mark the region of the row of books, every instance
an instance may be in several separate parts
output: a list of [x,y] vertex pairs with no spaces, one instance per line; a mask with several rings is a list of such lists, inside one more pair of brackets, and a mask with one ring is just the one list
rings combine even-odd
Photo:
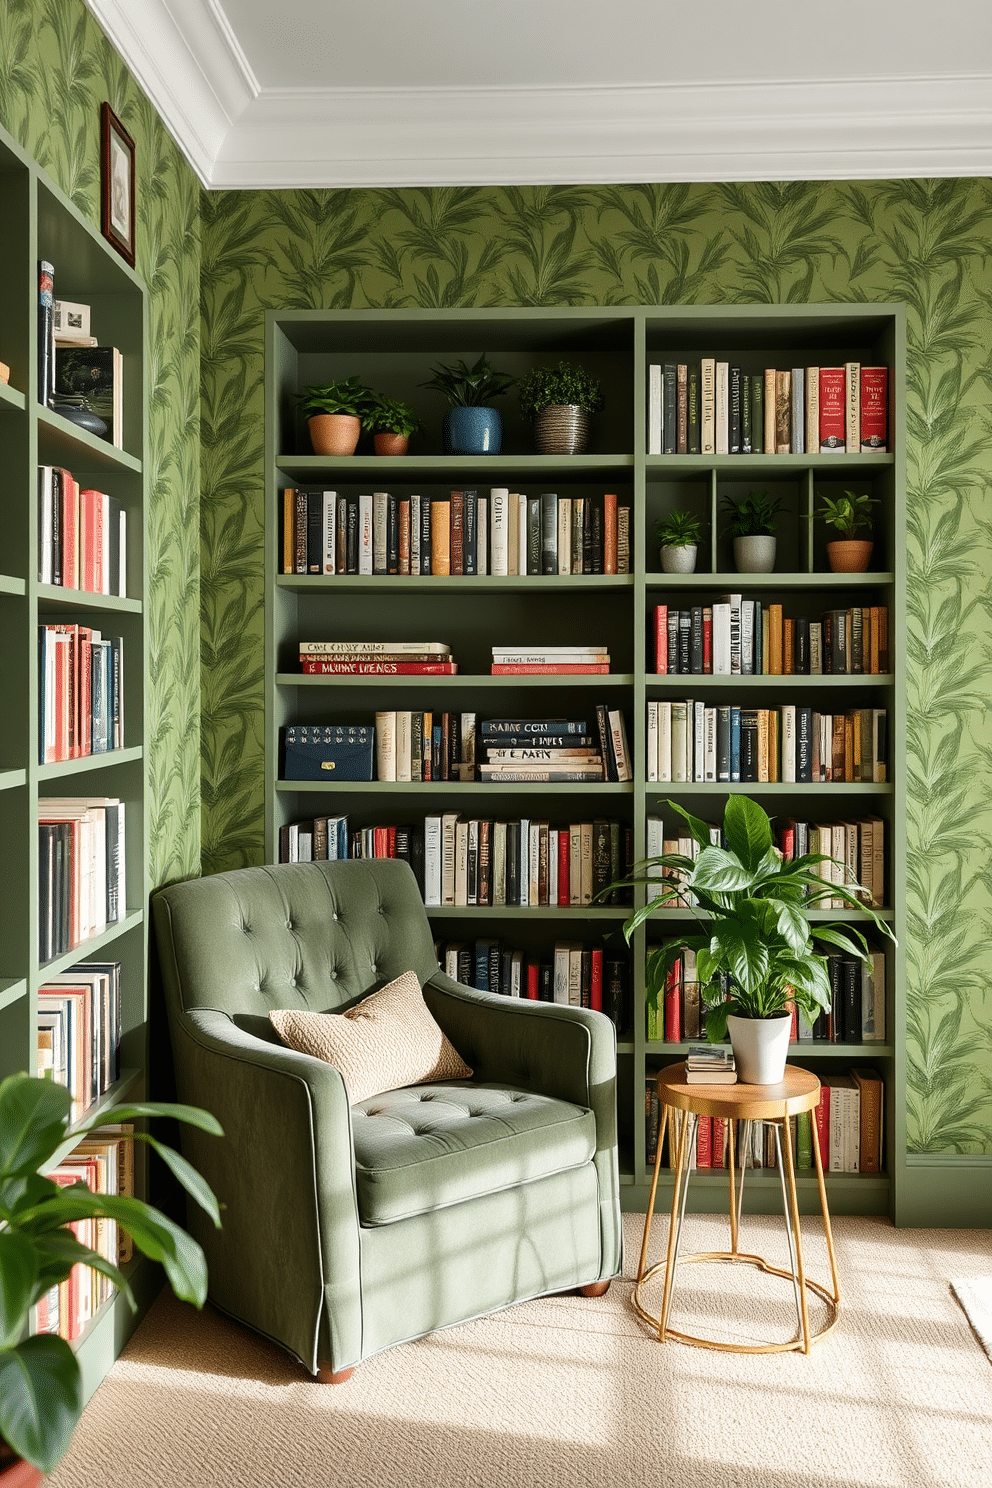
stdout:
[[789,703],[776,708],[754,708],[731,704],[709,705],[700,699],[648,701],[647,709],[646,769],[648,782],[712,782],[885,783],[887,776],[887,711],[883,708],[857,708],[835,713],[820,712],[809,705]]
[[62,762],[123,747],[124,734],[123,637],[105,637],[99,629],[76,623],[50,623],[39,626],[39,764]]
[[117,798],[42,798],[38,801],[39,833],[39,957],[43,963],[73,949],[125,916],[126,858],[126,804]]
[[[831,1008],[821,1012],[812,1026],[793,1007],[791,1037],[793,1042],[858,1044],[885,1041],[885,957],[881,951],[871,951],[869,964],[842,954],[823,944],[817,948],[826,957],[831,986]],[[686,948],[671,969],[657,1003],[649,1001],[646,1006],[646,1035],[649,1041],[674,1043],[706,1037],[706,1010],[696,972],[696,952]],[[725,978],[728,993],[732,984]],[[649,954],[661,948],[651,946]]]
[[39,988],[37,1006],[37,1073],[68,1089],[73,1099],[71,1121],[79,1120],[119,1077],[119,1052],[121,1033],[121,965],[117,962],[81,961],[65,972],[47,979]]
[[511,948],[498,939],[481,939],[473,941],[434,942],[439,964],[447,975],[467,986],[501,995],[588,1008],[606,1013],[620,1032],[628,1026],[630,975],[629,956],[575,941],[556,941],[548,951],[540,953]]
[[533,495],[492,487],[487,495],[475,490],[453,491],[440,498],[419,494],[400,496],[390,492],[356,494],[287,488],[282,491],[281,572],[298,575],[409,575],[526,576],[630,573],[631,555],[630,506],[620,504],[615,492],[596,497],[564,497],[552,492]]
[[440,713],[403,710],[381,710],[375,714],[376,779],[394,781],[568,782],[627,781],[633,779],[632,761],[623,712],[598,703],[586,719],[513,719],[499,718],[478,720],[475,713]]
[[569,646],[517,647],[496,646],[492,648],[491,675],[605,675],[610,673],[611,659],[606,645],[584,645],[577,642]]
[[[881,1076],[872,1067],[858,1066],[849,1072],[822,1076],[819,1102],[815,1110],[787,1118],[787,1125],[795,1169],[805,1172],[814,1168],[813,1140],[817,1141],[824,1172],[880,1173],[882,1166],[884,1127],[884,1086]],[[690,1159],[693,1169],[726,1169],[729,1161],[729,1132],[724,1118],[700,1116]],[[745,1127],[738,1122],[735,1134],[735,1163],[757,1169],[773,1169],[777,1160],[772,1123],[753,1122],[750,1129],[750,1140],[742,1153]],[[646,1156],[649,1166],[655,1163],[660,1124],[660,1111],[654,1074],[645,1076],[645,1120]],[[674,1169],[683,1113],[669,1109],[662,1160]]]
[[829,609],[817,620],[785,615],[782,603],[763,604],[737,594],[724,596],[711,604],[679,609],[663,604],[654,608],[655,670],[657,675],[863,675],[882,675],[889,671],[888,612],[886,605]]
[[125,597],[127,590],[127,512],[122,502],[100,491],[89,488],[83,489],[69,470],[59,467],[43,465],[38,467],[38,499],[39,581],[92,593]]
[[[110,1124],[80,1141],[69,1155],[48,1176],[63,1188],[82,1182],[94,1193],[134,1197],[133,1123]],[[77,1340],[115,1289],[109,1279],[84,1263],[75,1264],[67,1280],[51,1287],[36,1304],[31,1326],[36,1334],[54,1334],[70,1341]],[[124,1265],[133,1258],[133,1242],[112,1218],[94,1218],[71,1223],[69,1227],[80,1244],[94,1250],[115,1265]]]
[[455,675],[459,671],[450,647],[445,643],[432,641],[338,642],[301,641],[299,645],[299,667],[303,675]]
[[607,895],[603,891],[629,875],[633,866],[633,836],[630,824],[604,819],[556,825],[545,819],[466,819],[455,813],[427,816],[421,822],[351,828],[347,816],[324,816],[287,824],[280,829],[279,848],[280,862],[395,857],[410,863],[428,908],[459,906],[573,907],[593,904],[616,905],[630,902],[630,890],[615,888]]
[[885,452],[887,448],[888,410],[888,368],[851,362],[831,367],[766,368],[757,372],[711,357],[703,357],[698,362],[650,364],[648,392],[648,454],[817,454]]

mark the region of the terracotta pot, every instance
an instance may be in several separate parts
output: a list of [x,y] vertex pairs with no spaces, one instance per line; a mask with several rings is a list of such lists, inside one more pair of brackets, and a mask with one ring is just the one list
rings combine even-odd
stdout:
[[833,540],[826,544],[826,551],[831,571],[852,573],[867,571],[873,550],[873,541],[864,539]]
[[314,453],[320,455],[342,456],[354,454],[361,432],[361,420],[357,416],[341,414],[320,414],[311,416],[308,420],[309,432]]
[[9,382],[10,372],[10,368],[4,363],[0,362],[0,382],[5,384]]
[[0,1457],[0,1488],[35,1488],[43,1482],[43,1475],[41,1471],[29,1463],[18,1457],[9,1457],[5,1454],[10,1450],[4,1445],[3,1453]]
[[391,432],[378,432],[373,435],[373,446],[376,455],[387,456],[405,455],[408,451],[409,445],[409,436]]
[[777,1084],[784,1078],[791,1028],[791,1018],[788,1014],[765,1019],[754,1019],[728,1015],[728,1029],[739,1081],[749,1084]]

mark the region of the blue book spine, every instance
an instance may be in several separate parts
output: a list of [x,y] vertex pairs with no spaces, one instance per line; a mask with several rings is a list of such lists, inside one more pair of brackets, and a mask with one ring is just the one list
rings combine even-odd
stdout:
[[730,782],[741,782],[741,730],[740,707],[732,705],[730,709]]
[[473,984],[476,990],[489,991],[489,941],[480,940],[475,942],[474,953],[475,967]]

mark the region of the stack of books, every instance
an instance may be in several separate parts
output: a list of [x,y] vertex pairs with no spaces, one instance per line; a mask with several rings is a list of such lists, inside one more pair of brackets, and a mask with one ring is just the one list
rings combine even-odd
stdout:
[[685,1082],[695,1084],[729,1084],[736,1083],[737,1077],[734,1055],[730,1047],[715,1045],[690,1045],[685,1059]]
[[491,675],[591,675],[608,674],[610,670],[610,658],[607,646],[575,646],[545,646],[537,649],[527,648],[512,648],[493,646]]
[[633,778],[631,755],[622,711],[596,704],[594,724],[581,719],[492,719],[480,721],[476,744],[476,768],[480,781],[535,782],[629,781]]
[[450,645],[434,641],[362,641],[344,642],[300,641],[299,646],[300,670],[304,675],[457,675],[458,668],[452,657]]

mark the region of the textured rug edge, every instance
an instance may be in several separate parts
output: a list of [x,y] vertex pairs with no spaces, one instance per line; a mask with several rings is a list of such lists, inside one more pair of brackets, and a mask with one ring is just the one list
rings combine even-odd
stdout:
[[992,1276],[988,1277],[952,1279],[949,1285],[965,1313],[978,1341],[992,1363]]

